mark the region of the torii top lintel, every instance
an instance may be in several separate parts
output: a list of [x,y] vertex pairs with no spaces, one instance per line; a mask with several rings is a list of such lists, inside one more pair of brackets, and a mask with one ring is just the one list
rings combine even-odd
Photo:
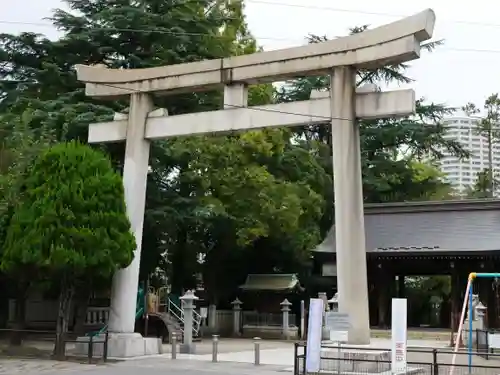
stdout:
[[219,59],[142,69],[110,69],[100,66],[76,65],[78,79],[86,83],[86,94],[93,97],[112,98],[127,96],[135,92],[149,92],[159,94],[172,94],[183,92],[207,90],[234,83],[244,83],[251,84],[276,81],[306,75],[314,75],[336,67],[349,65],[361,68],[382,66],[391,63],[403,62],[419,58],[420,52],[420,43],[432,37],[435,21],[435,14],[430,8],[422,12],[395,22],[357,34],[328,41],[304,46]]

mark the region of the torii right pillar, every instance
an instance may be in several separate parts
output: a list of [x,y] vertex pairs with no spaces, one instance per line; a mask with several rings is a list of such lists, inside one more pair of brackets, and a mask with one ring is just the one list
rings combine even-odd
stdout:
[[370,338],[367,275],[363,199],[361,169],[361,158],[359,128],[356,122],[355,103],[356,68],[348,66],[334,68],[331,74],[331,83],[330,87],[333,160],[334,170],[335,222],[336,247],[337,281],[339,300],[339,311],[349,314],[351,328],[348,335],[348,341],[352,344],[370,344]]

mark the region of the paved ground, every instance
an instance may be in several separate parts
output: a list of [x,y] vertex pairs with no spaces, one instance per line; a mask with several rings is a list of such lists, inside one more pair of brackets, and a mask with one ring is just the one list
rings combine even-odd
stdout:
[[131,360],[113,364],[99,365],[88,365],[75,363],[33,360],[4,360],[0,359],[0,375],[15,375],[19,374],[26,375],[135,375],[201,375],[205,374],[210,375],[216,374],[247,375],[259,374],[260,375],[277,375],[289,373],[290,372],[278,366],[271,366],[265,365],[257,367],[250,364],[233,362],[221,363],[216,363],[185,360],[174,360],[164,357]]
[[[130,360],[112,364],[91,365],[68,362],[58,362],[46,360],[19,360],[4,358],[0,358],[0,375],[65,375],[166,375],[194,375],[229,374],[248,375],[252,374],[265,375],[271,375],[290,374],[293,368],[293,344],[288,342],[272,341],[262,341],[261,360],[262,366],[253,366],[254,354],[252,340],[222,340],[219,344],[219,363],[212,363],[211,351],[212,347],[209,339],[197,345],[197,355],[178,354],[177,360],[170,360],[171,353],[148,358]],[[421,365],[417,363],[432,363],[432,353],[412,352],[412,349],[422,349],[430,346],[443,348],[444,343],[432,342],[421,340],[408,340],[409,347],[408,360],[415,367],[422,367],[424,374],[431,374],[431,369],[429,365]],[[474,369],[473,374],[492,375],[500,374],[500,359],[494,359],[487,361],[475,355],[472,359],[474,365],[499,366],[493,369]],[[467,366],[468,356],[458,354],[456,363],[465,367],[455,367],[453,375],[465,375],[469,373]],[[452,354],[438,354],[438,362],[442,364],[439,369],[439,375],[449,375],[449,367],[444,365],[451,362]],[[389,340],[379,339],[373,339],[371,346],[387,350],[390,346]],[[164,346],[168,350],[171,346]]]
[[19,374],[28,375],[34,375],[38,374],[43,375],[56,375],[70,373],[85,373],[89,370],[93,370],[97,367],[94,365],[90,366],[76,363],[34,359],[10,359],[0,358],[0,375],[15,375]]

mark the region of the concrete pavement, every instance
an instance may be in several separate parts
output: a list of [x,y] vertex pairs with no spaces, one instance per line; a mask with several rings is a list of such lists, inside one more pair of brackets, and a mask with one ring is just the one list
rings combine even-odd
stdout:
[[136,375],[140,374],[145,375],[199,375],[225,374],[252,375],[256,374],[263,375],[278,375],[285,372],[284,368],[277,366],[270,366],[266,365],[257,367],[250,364],[233,362],[219,363],[204,362],[187,360],[170,360],[164,356],[160,357],[130,360],[112,364],[90,365],[66,362],[62,362],[34,360],[8,360],[0,359],[0,374],[3,375],[82,375]]
[[[212,344],[209,339],[197,344],[197,355],[178,354],[177,360],[171,360],[171,352],[151,357],[104,364],[92,365],[70,362],[60,362],[37,359],[24,359],[0,358],[0,375],[60,375],[65,374],[72,375],[158,375],[168,373],[168,375],[183,375],[237,374],[245,375],[249,374],[270,375],[291,374],[293,367],[293,343],[289,342],[262,340],[260,358],[262,366],[253,366],[254,356],[253,341],[240,339],[224,339],[219,342],[218,363],[211,363]],[[425,373],[431,373],[432,354],[411,352],[411,348],[435,347],[444,349],[445,343],[426,340],[408,340],[409,350],[407,361],[423,365],[413,366],[423,368]],[[468,373],[467,365],[467,356],[462,354],[458,356],[457,364],[464,366],[456,368],[455,375],[463,375]],[[473,356],[473,365],[499,366],[500,361],[495,359],[487,361],[477,356]],[[390,349],[390,341],[386,339],[372,339],[372,348]],[[451,354],[438,354],[438,362],[442,364],[451,362]],[[447,366],[441,365],[440,373],[447,375]],[[480,369],[484,375],[489,375],[493,369]],[[500,371],[492,371],[495,375]],[[171,346],[164,346],[168,350]]]

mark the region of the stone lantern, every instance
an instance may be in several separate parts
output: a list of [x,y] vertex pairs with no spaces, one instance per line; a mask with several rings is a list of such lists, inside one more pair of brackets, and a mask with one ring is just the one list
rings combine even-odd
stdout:
[[179,297],[182,303],[184,314],[184,338],[183,343],[180,348],[182,353],[193,354],[195,353],[195,349],[193,341],[193,312],[195,308],[195,302],[199,299],[192,290],[188,290],[183,297]]

